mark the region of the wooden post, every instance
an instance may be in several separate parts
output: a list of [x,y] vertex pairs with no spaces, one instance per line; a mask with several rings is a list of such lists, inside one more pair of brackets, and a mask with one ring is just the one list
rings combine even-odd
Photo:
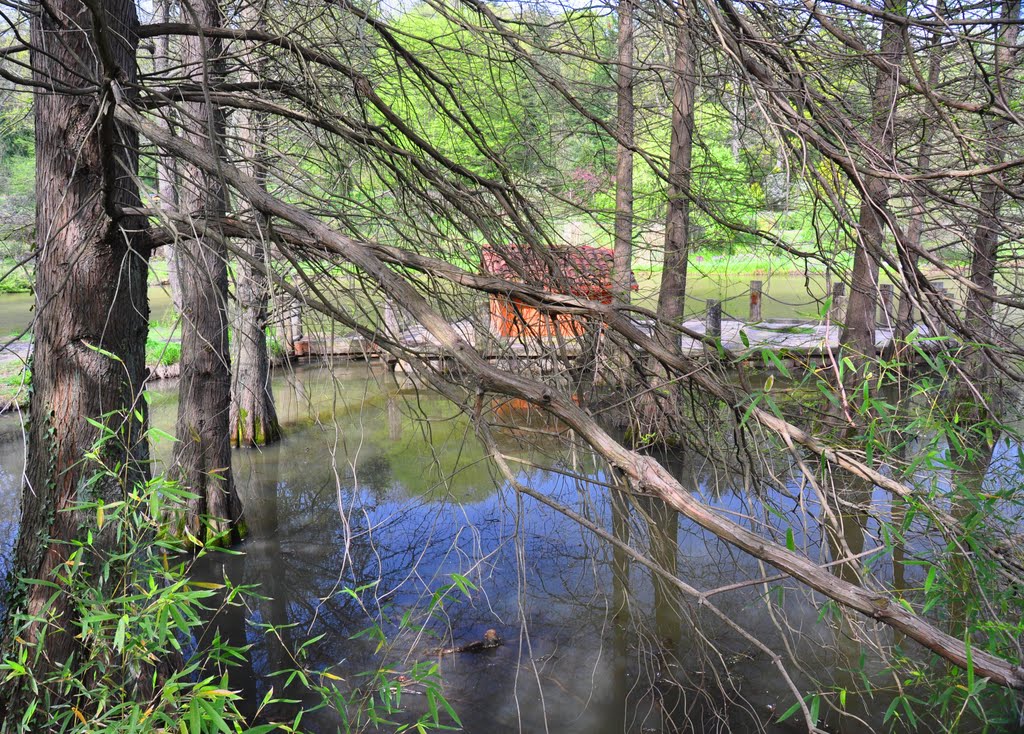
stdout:
[[838,282],[833,284],[831,298],[831,305],[829,313],[829,317],[831,321],[840,321],[843,317],[843,311],[845,295],[845,283]]
[[945,325],[940,316],[938,302],[945,302],[948,297],[946,290],[946,284],[943,282],[935,282],[933,286],[937,297],[935,307],[933,310],[937,328],[937,336],[945,336]]
[[[900,294],[896,311],[898,319],[905,319],[905,323],[898,325],[908,333],[912,330],[914,323],[914,308],[910,293],[905,292]],[[908,306],[905,306],[905,301]]]
[[750,283],[750,307],[749,318],[751,323],[756,323],[762,321],[762,309],[761,305],[762,291],[762,281],[753,279]]
[[892,328],[893,324],[894,311],[893,307],[894,301],[894,286],[891,284],[881,284],[879,287],[881,315],[881,319],[887,328]]
[[292,338],[295,343],[304,339],[304,334],[302,324],[302,302],[296,299],[294,305],[291,315],[291,322]]
[[721,304],[719,300],[709,298],[706,302],[707,306],[706,319],[706,333],[708,336],[721,337],[722,315]]
[[494,325],[492,321],[492,317],[489,300],[481,303],[479,301],[474,309],[473,325],[474,345],[478,350],[482,350],[485,345],[493,334]]
[[393,302],[389,299],[384,302],[383,325],[387,332],[387,337],[396,341],[401,330],[400,329],[398,317]]
[[294,329],[293,310],[296,306],[293,297],[286,295],[282,295],[276,304],[278,311],[276,329],[277,327],[277,338],[281,347],[289,357],[295,356],[295,343],[302,334],[296,335]]

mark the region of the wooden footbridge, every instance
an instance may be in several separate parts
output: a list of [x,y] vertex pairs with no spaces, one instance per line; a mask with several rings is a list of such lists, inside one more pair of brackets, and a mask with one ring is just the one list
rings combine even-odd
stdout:
[[[845,290],[841,283],[834,286],[828,312],[823,319],[761,319],[761,281],[752,281],[750,291],[750,314],[746,320],[723,314],[720,301],[707,300],[704,318],[688,320],[682,324],[684,332],[694,336],[681,336],[681,350],[687,355],[714,354],[719,343],[724,351],[742,359],[760,358],[761,351],[768,350],[786,362],[808,362],[812,364],[835,354],[839,347],[842,328],[834,319],[842,312]],[[581,340],[564,335],[549,335],[530,339],[501,337],[492,328],[481,334],[481,326],[466,320],[452,323],[453,327],[488,359],[528,358],[542,359],[573,358],[580,353]],[[375,344],[359,337],[330,335],[313,333],[295,341],[295,355],[301,357],[338,357],[352,359],[382,359],[394,363],[394,359]],[[389,332],[397,335],[400,344],[427,360],[444,359],[440,345],[425,328],[415,325],[402,329],[392,317]],[[875,332],[875,346],[881,353],[893,345],[895,317],[892,286],[882,285],[879,306],[878,327]],[[920,336],[930,336],[926,327],[919,324],[915,327]],[[637,322],[639,327],[651,333],[653,329],[650,323]]]

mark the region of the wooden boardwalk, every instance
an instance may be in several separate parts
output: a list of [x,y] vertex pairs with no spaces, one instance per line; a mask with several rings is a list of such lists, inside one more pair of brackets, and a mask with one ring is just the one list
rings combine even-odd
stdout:
[[[761,281],[753,280],[749,289],[749,319],[743,320],[723,314],[721,301],[708,299],[704,319],[689,319],[682,325],[689,334],[715,337],[729,354],[742,359],[759,358],[762,351],[769,350],[785,361],[812,361],[834,354],[839,347],[842,328],[837,322],[844,309],[845,287],[841,282],[833,284],[829,305],[830,319],[762,319],[762,300],[770,297],[763,292]],[[453,327],[487,359],[526,358],[546,359],[577,356],[581,349],[580,341],[569,336],[528,339],[507,339],[488,331],[482,335],[479,328],[468,320],[452,323]],[[312,334],[296,346],[298,355],[344,357],[356,359],[385,359],[394,361],[374,344],[361,338]],[[417,352],[423,359],[442,359],[443,355],[438,342],[426,329],[417,325],[402,329],[394,307],[385,306],[385,319],[401,345]],[[879,289],[878,326],[875,331],[875,345],[881,354],[893,345],[895,303],[892,285],[882,284]],[[695,356],[712,353],[713,348],[707,341],[682,335],[680,345],[684,355]],[[652,323],[637,322],[637,326],[650,335],[654,332]],[[917,323],[916,330],[921,337],[930,337],[926,326]],[[941,293],[943,284],[934,284]]]
[[[765,321],[752,324],[738,320],[722,319],[719,339],[725,350],[740,358],[755,358],[766,348],[786,358],[804,358],[823,357],[838,349],[842,330],[839,325],[808,321],[786,320]],[[580,351],[580,340],[547,338],[530,341],[502,339],[489,333],[480,346],[484,358],[499,359],[511,357],[527,358],[576,357]],[[299,346],[300,356],[323,357],[335,356],[352,359],[393,359],[374,344],[360,337],[351,337],[310,334]],[[399,341],[402,346],[418,353],[423,359],[436,359],[444,357],[438,341],[421,326],[400,332]],[[704,341],[683,335],[680,346],[685,355],[696,356],[708,353],[711,347]],[[477,333],[471,322],[462,321],[452,324],[470,344],[477,346]],[[875,343],[878,350],[883,351],[892,344],[893,328],[877,328]],[[689,320],[682,326],[693,333],[707,335],[708,327],[704,321]],[[928,336],[925,328],[919,325],[917,329],[924,336]],[[639,326],[650,333],[650,327]]]
[[[720,336],[722,348],[741,357],[766,350],[794,355],[820,356],[838,349],[843,328],[833,323],[789,320],[767,321],[751,324],[743,321],[722,319]],[[875,328],[875,347],[881,352],[892,345],[894,329],[890,328]],[[697,354],[707,349],[706,343],[687,337],[682,337],[682,348],[685,354]],[[707,334],[707,324],[699,321],[686,321],[684,327],[699,334]],[[924,327],[917,325],[919,334]]]

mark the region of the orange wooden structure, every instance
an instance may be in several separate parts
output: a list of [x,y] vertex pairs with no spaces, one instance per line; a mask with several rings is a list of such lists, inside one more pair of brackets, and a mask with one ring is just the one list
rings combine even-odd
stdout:
[[[549,292],[575,296],[610,304],[613,297],[611,280],[613,265],[613,250],[585,246],[552,248],[545,250],[543,256],[529,246],[505,245],[500,247],[487,245],[483,250],[482,272],[513,282],[526,283],[542,287]],[[491,330],[497,335],[509,338],[549,338],[558,335],[571,338],[583,335],[585,323],[579,316],[552,313],[527,305],[515,297],[492,294],[489,303]],[[631,288],[636,291],[637,285],[631,274]]]

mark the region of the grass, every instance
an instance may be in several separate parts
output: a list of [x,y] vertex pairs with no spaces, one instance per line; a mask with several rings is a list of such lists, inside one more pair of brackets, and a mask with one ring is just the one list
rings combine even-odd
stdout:
[[[13,257],[0,258],[0,294],[31,293],[34,285],[34,262],[21,263]],[[150,262],[148,281],[150,286],[157,286],[167,282],[167,264],[165,260],[155,258]],[[15,249],[21,249],[22,243],[17,246],[7,247],[0,241],[0,251]]]
[[0,293],[27,293],[32,291],[34,280],[34,268],[29,264],[19,265],[17,259],[4,257],[0,261]]
[[[824,274],[827,270],[821,261],[795,259],[785,253],[780,253],[773,256],[762,253],[748,252],[739,252],[728,254],[711,251],[698,250],[690,254],[688,261],[688,272],[693,275],[706,276],[718,275],[727,276],[747,276]],[[639,260],[632,268],[637,272],[661,272],[664,266],[656,259],[661,253],[652,253],[651,257]],[[835,258],[830,264],[833,270],[849,270],[852,266],[853,258],[851,252]]]
[[168,262],[166,259],[159,257],[152,257],[148,263],[148,284],[151,286],[157,286],[165,284],[169,281]]
[[146,348],[146,365],[158,365],[169,366],[178,363],[181,358],[181,343],[176,341],[161,340],[150,337],[147,341]]
[[0,362],[0,409],[5,409],[9,406],[19,405],[23,407],[27,405],[29,394],[29,386],[31,379],[31,372],[21,360],[14,359]]

